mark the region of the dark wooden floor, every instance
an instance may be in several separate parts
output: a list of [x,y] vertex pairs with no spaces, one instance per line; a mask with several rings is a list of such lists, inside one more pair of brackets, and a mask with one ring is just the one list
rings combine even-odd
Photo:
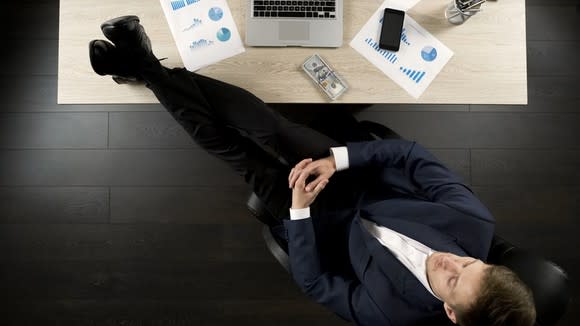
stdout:
[[[245,209],[246,188],[224,164],[201,151],[159,105],[57,105],[58,0],[20,0],[1,5],[0,116],[0,309],[0,325],[344,325],[338,318],[306,299],[264,248],[259,225]],[[374,105],[357,114],[361,118],[384,122],[406,137],[417,140],[466,178],[497,218],[499,234],[560,264],[570,275],[574,299],[561,325],[580,325],[580,253],[580,15],[577,0],[527,0],[529,106],[436,105]],[[323,109],[285,106],[282,110],[301,112]]]

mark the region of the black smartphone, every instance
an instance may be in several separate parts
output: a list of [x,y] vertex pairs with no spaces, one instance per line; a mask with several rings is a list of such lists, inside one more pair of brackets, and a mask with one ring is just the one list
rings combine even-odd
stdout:
[[399,51],[401,36],[405,14],[405,12],[403,11],[387,8],[384,11],[384,13],[379,42],[379,48],[386,49],[392,51]]

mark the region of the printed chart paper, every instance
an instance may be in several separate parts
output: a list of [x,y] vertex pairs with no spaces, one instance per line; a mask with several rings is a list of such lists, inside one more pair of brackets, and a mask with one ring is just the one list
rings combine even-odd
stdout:
[[383,9],[386,7],[403,11],[407,11],[417,4],[417,3],[422,0],[387,0],[383,2]]
[[419,98],[453,55],[452,51],[423,28],[407,14],[405,18],[401,39],[400,50],[396,52],[380,49],[378,45],[384,10],[386,7],[403,8],[408,9],[418,1],[408,1],[406,6],[401,7],[397,5],[405,2],[400,0],[395,1],[387,0],[381,6],[353,39],[349,45],[357,51],[415,98]]
[[243,44],[226,0],[160,0],[160,2],[174,39],[184,65],[189,71],[195,71],[203,67],[246,51]]

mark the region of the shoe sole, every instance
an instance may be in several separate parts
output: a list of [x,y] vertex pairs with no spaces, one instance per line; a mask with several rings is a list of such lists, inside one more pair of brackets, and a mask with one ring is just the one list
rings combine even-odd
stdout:
[[112,19],[105,22],[100,25],[101,29],[104,34],[107,35],[107,31],[113,28],[121,26],[129,22],[136,21],[139,23],[140,21],[139,17],[134,15],[126,15],[128,16],[123,16]]
[[[89,44],[89,52],[90,62],[93,69],[98,75],[105,76],[110,74],[105,73],[97,63],[97,56],[94,50],[96,48],[95,44],[98,42],[107,42],[103,40],[92,40]],[[131,77],[124,77],[120,76],[112,75],[112,79],[118,84],[132,84],[140,82],[137,78]]]

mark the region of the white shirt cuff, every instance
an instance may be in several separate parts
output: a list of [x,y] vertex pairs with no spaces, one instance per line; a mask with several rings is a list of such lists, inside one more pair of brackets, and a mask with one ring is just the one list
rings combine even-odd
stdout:
[[345,170],[349,168],[349,164],[348,151],[346,146],[341,146],[343,147],[334,147],[330,148],[330,150],[335,160],[336,169],[337,173],[339,171]]
[[297,209],[290,209],[290,219],[292,220],[296,220],[305,219],[310,217],[310,207],[305,207],[307,208]]

